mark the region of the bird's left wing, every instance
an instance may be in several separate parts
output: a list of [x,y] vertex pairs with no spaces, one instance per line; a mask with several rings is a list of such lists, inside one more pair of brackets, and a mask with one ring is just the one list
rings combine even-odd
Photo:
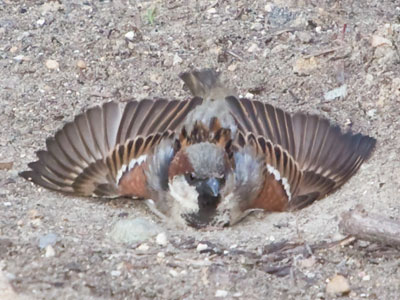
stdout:
[[180,126],[187,115],[191,110],[203,101],[196,97],[190,100],[183,101],[159,99],[128,102],[125,106],[116,102],[109,102],[100,107],[96,106],[77,116],[73,121],[68,123],[52,137],[46,140],[47,149],[36,152],[39,159],[29,164],[31,170],[20,173],[22,177],[46,188],[67,193],[85,196],[117,196],[121,194],[119,186],[125,172],[136,167],[137,192],[133,191],[132,196],[142,197],[147,194],[142,185],[144,178],[143,169],[145,158],[158,143],[165,138],[171,137],[174,131]]

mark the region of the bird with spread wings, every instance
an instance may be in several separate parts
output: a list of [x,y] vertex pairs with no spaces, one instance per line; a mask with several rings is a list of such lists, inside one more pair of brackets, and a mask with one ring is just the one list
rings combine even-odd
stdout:
[[211,69],[199,70],[179,75],[195,97],[184,101],[159,99],[132,101],[124,105],[117,102],[109,102],[99,107],[94,107],[79,115],[46,141],[47,150],[37,151],[38,160],[29,164],[30,170],[20,173],[22,177],[48,189],[79,196],[128,197],[140,199],[151,199],[153,209],[159,214],[178,223],[198,228],[213,226],[223,227],[235,224],[252,210],[280,211],[300,209],[336,190],[348,180],[371,154],[376,142],[374,138],[360,134],[343,133],[339,127],[318,116],[300,113],[290,114],[267,103],[238,97],[221,83],[218,73]]

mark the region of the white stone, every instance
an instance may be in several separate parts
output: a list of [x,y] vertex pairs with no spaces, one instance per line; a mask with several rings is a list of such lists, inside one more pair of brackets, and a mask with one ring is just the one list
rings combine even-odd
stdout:
[[163,246],[167,245],[168,239],[167,241],[167,236],[165,232],[163,232],[159,233],[156,237],[156,243],[159,245]]
[[135,33],[134,31],[130,31],[125,34],[125,38],[130,41],[133,41],[135,37]]
[[47,247],[46,245],[45,252],[45,257],[50,258],[48,257],[53,257],[55,256],[55,252],[54,248],[50,245],[48,245]]
[[371,118],[375,117],[376,113],[377,113],[377,109],[372,109],[368,110],[366,114],[367,114],[367,116]]
[[59,68],[59,64],[56,60],[48,59],[45,63],[46,67],[51,70],[54,70]]
[[206,250],[208,247],[208,245],[207,244],[199,243],[197,246],[196,250],[199,252]]
[[116,277],[120,276],[121,274],[121,272],[117,270],[113,270],[112,272],[111,270],[111,276]]
[[45,23],[45,19],[38,19],[40,20],[36,20],[38,21],[36,22],[38,26],[43,26]]
[[218,298],[223,298],[227,296],[228,294],[229,293],[225,290],[217,290],[215,294],[215,297]]
[[338,98],[342,98],[346,97],[347,93],[347,84],[343,84],[343,85],[337,88],[333,89],[329,91],[324,94],[324,98],[326,101],[330,101],[335,99]]
[[362,280],[365,281],[369,281],[371,279],[370,275],[366,275],[362,277]]
[[137,249],[141,251],[148,251],[150,247],[145,243],[144,243],[140,245]]
[[20,62],[24,60],[25,56],[23,55],[18,55],[13,58],[13,59],[18,62]]
[[249,92],[245,94],[245,98],[250,99],[250,100],[254,98],[254,94],[253,94]]
[[271,12],[273,8],[273,4],[269,2],[270,3],[268,3],[264,6],[264,10],[267,12]]
[[212,14],[216,14],[217,12],[217,10],[213,7],[209,9],[208,8],[207,13]]

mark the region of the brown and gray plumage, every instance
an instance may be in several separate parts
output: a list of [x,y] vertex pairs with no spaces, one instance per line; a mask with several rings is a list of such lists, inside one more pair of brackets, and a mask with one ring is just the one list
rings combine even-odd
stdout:
[[184,101],[172,101],[161,99],[133,101],[124,105],[111,101],[100,107],[95,107],[78,116],[45,142],[48,150],[37,152],[39,160],[29,164],[31,170],[22,172],[21,176],[48,189],[82,196],[129,197],[153,200],[153,209],[176,222],[196,227],[232,225],[239,221],[251,210],[281,211],[300,209],[336,190],[350,178],[370,155],[375,145],[375,139],[361,134],[342,133],[339,127],[318,116],[299,113],[292,115],[266,103],[238,98],[221,83],[218,73],[210,69],[180,74],[195,98]]

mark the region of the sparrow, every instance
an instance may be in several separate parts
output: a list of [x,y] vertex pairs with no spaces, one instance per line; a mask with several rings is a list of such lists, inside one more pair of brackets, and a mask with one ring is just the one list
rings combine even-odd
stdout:
[[48,189],[78,196],[111,197],[129,197],[139,199],[149,199],[148,204],[157,215],[176,223],[197,228],[230,226],[237,223],[253,210],[260,209],[271,212],[290,211],[301,209],[337,190],[357,171],[362,163],[371,155],[376,143],[374,138],[358,133],[342,132],[340,127],[319,116],[301,113],[290,114],[267,103],[238,97],[235,92],[225,87],[216,71],[211,69],[181,73],[181,78],[194,96],[184,101],[160,99],[147,99],[125,103],[109,102],[89,109],[46,140],[46,150],[37,151],[38,160],[29,164],[30,170],[19,173],[22,177]]

